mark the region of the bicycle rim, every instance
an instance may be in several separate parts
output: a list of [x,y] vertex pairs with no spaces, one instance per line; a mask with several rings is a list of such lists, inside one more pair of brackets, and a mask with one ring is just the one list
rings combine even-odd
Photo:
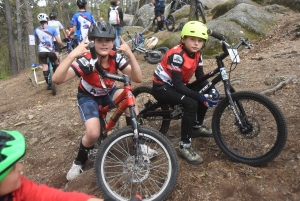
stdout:
[[[285,145],[287,137],[287,128],[285,119],[280,109],[276,105],[275,103],[268,98],[260,94],[252,92],[238,92],[231,95],[238,110],[239,115],[244,123],[250,129],[246,132],[239,128],[238,123],[229,104],[228,99],[225,99],[219,103],[214,112],[212,123],[213,132],[216,142],[223,152],[233,160],[238,162],[256,166],[265,164],[276,158],[282,151]],[[246,115],[243,115],[243,110]],[[240,103],[242,107],[237,104]]]
[[178,167],[177,158],[174,149],[164,137],[150,128],[144,127],[140,127],[140,136],[143,136],[143,145],[147,146],[147,150],[151,149],[156,151],[156,155],[153,157],[148,156],[146,152],[139,152],[138,155],[137,162],[134,155],[135,153],[133,143],[133,134],[130,127],[128,127],[118,131],[104,141],[98,153],[95,170],[98,185],[105,197],[125,201],[129,200],[133,195],[138,194],[142,196],[143,200],[164,200],[169,194],[175,186],[178,174]]

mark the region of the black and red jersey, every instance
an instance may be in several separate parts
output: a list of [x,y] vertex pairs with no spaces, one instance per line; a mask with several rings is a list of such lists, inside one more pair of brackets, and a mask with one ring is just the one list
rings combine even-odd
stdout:
[[183,94],[197,99],[199,98],[199,94],[184,85],[188,84],[193,75],[195,75],[197,80],[204,75],[203,68],[202,53],[198,52],[190,54],[185,49],[182,44],[181,44],[174,47],[168,51],[162,60],[158,65],[154,73],[153,78],[154,85],[157,89],[161,86],[167,84],[175,88],[179,92]]
[[[105,85],[106,86],[102,86],[102,84],[100,80],[100,76],[97,70],[90,67],[90,63],[91,55],[90,53],[86,53],[83,57],[78,58],[76,62],[73,62],[71,67],[72,67],[78,77],[80,77],[79,90],[83,92],[88,93],[93,96],[104,96],[116,86],[115,84],[115,80],[114,80],[107,78],[102,79],[102,81]],[[100,66],[103,70],[105,70],[109,73],[113,74],[117,74],[119,69],[121,71],[127,67],[128,63],[121,55],[112,50],[109,55],[108,62],[108,68],[104,68]],[[99,60],[98,61],[98,65],[100,65]]]

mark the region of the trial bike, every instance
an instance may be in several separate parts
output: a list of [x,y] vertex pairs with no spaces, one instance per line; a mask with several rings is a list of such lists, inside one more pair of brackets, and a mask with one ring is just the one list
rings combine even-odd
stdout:
[[[286,144],[287,136],[287,124],[284,115],[278,106],[269,98],[261,94],[251,91],[236,91],[230,83],[230,77],[228,71],[223,62],[224,59],[231,54],[232,63],[236,63],[239,58],[237,50],[240,46],[244,46],[250,49],[251,45],[247,43],[247,39],[243,39],[233,48],[229,45],[224,36],[209,30],[209,34],[213,37],[217,38],[222,44],[223,53],[216,57],[217,68],[206,74],[202,78],[188,85],[191,88],[210,78],[215,77],[202,88],[198,93],[208,94],[208,88],[222,81],[224,86],[224,90],[225,94],[223,98],[217,105],[214,110],[212,118],[212,130],[214,139],[221,150],[233,161],[250,165],[257,166],[265,164],[275,159],[281,152]],[[138,117],[141,122],[145,125],[149,125],[164,134],[168,132],[171,121],[180,120],[183,114],[183,109],[182,105],[170,105],[159,102],[152,96],[152,88],[148,86],[140,86],[132,90],[140,110]],[[230,69],[229,73],[234,70]]]
[[[167,30],[169,31],[173,31],[175,27],[175,17],[171,14],[170,14],[167,16],[166,16],[162,13],[160,13],[161,20],[165,23],[163,23]],[[156,33],[157,31],[158,33],[158,28],[157,24],[158,22],[156,18],[153,19],[152,27],[152,31]]]
[[[127,200],[136,194],[139,194],[143,200],[155,200],[159,201],[164,200],[171,192],[175,186],[178,175],[178,163],[176,154],[174,149],[166,137],[155,130],[147,126],[143,126],[138,123],[134,107],[135,105],[135,100],[133,96],[130,77],[126,75],[121,75],[111,74],[96,65],[96,68],[99,73],[102,86],[105,87],[104,78],[112,79],[124,83],[124,90],[111,104],[104,107],[99,106],[101,133],[99,140],[100,146],[96,155],[95,166],[94,170],[97,183],[101,192],[106,198],[110,198],[116,200]],[[115,126],[121,116],[128,107],[131,119],[131,126],[116,130],[109,135],[106,134]],[[97,61],[97,56],[93,41],[88,45],[92,55],[91,64],[93,67]],[[116,107],[116,109],[108,122],[106,120],[107,112]]]
[[145,54],[144,57],[150,64],[156,64],[160,62],[166,53],[169,49],[170,48],[164,47],[160,47],[153,50],[146,49],[143,42],[140,42],[140,38],[142,37],[139,32],[135,32],[135,36],[136,37],[132,38],[129,32],[127,30],[127,36],[130,40],[126,42],[130,42],[132,43],[131,50],[133,52],[137,51],[141,53]]

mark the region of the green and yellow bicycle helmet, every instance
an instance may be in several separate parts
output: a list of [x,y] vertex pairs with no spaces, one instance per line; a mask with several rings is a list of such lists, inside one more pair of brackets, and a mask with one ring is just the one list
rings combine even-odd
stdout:
[[0,182],[5,178],[10,171],[13,165],[20,159],[24,156],[26,149],[26,144],[24,136],[19,132],[17,131],[0,130]]
[[199,21],[188,21],[183,27],[181,33],[181,38],[185,38],[183,37],[188,36],[198,37],[204,39],[206,41],[208,40],[208,36],[207,31],[208,29],[206,25]]

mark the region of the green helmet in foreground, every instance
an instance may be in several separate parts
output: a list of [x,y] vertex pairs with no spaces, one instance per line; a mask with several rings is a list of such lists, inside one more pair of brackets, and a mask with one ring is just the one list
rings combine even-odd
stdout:
[[208,29],[206,25],[199,21],[190,21],[186,23],[182,29],[181,34],[181,38],[182,38],[186,36],[190,36],[197,37],[204,39],[206,41],[208,40],[208,36],[207,31]]
[[0,130],[0,182],[5,178],[10,171],[14,164],[24,156],[26,149],[26,142],[24,137],[20,132],[16,131],[14,131]]

